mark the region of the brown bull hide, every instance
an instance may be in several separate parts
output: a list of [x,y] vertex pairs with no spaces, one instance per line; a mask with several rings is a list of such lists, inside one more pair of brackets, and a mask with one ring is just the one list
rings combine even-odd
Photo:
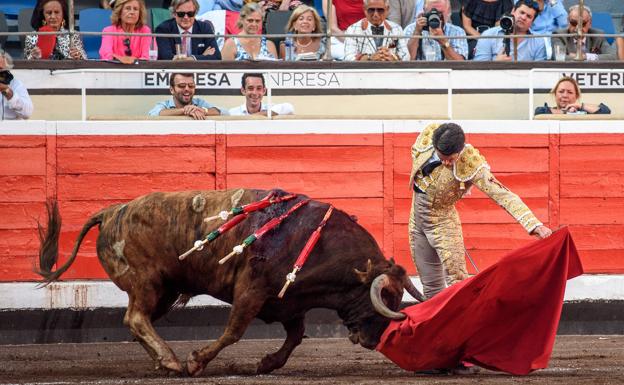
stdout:
[[[384,273],[392,283],[384,292],[383,302],[393,311],[400,305],[405,270],[385,259],[372,236],[344,212],[335,210],[305,265],[282,300],[277,296],[301,249],[322,218],[328,207],[324,202],[312,201],[284,220],[282,224],[223,265],[218,265],[218,260],[231,251],[233,247],[272,218],[280,215],[306,197],[301,196],[250,214],[246,220],[182,261],[177,258],[204,236],[222,224],[220,220],[204,222],[204,218],[232,208],[233,204],[241,205],[260,200],[267,195],[269,191],[241,189],[224,191],[193,191],[149,194],[127,203],[106,208],[91,217],[84,226],[68,261],[56,271],[51,270],[58,258],[58,244],[61,220],[56,203],[50,204],[47,233],[43,234],[40,255],[40,273],[45,279],[45,284],[53,281],[69,268],[76,257],[81,241],[92,226],[99,225],[100,233],[97,242],[98,257],[113,282],[128,294],[129,302],[124,322],[160,367],[180,373],[199,374],[221,349],[239,340],[255,316],[267,322],[282,322],[288,337],[278,351],[263,358],[258,367],[258,373],[266,373],[283,366],[293,350],[303,340],[305,312],[318,307],[335,309],[349,330],[353,340],[368,348],[374,348],[389,321],[374,311],[369,295],[372,278]],[[157,334],[152,325],[153,321],[166,313],[176,301],[183,301],[198,294],[207,294],[232,304],[231,314],[223,335],[215,342],[190,354],[184,367],[169,347]]]

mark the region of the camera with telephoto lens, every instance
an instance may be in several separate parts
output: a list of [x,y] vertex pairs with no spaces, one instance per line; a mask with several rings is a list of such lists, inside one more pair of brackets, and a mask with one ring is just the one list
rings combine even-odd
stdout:
[[442,23],[442,13],[435,8],[433,8],[428,12],[423,15],[423,16],[427,21],[426,25],[422,29],[428,31],[430,27],[431,28],[435,29],[440,28],[440,27]]
[[512,33],[514,28],[515,22],[514,16],[510,14],[506,14],[501,17],[499,24],[504,33],[508,35]]
[[13,79],[14,78],[12,74],[7,70],[3,70],[5,71],[0,71],[0,83],[2,84],[9,85],[10,83]]

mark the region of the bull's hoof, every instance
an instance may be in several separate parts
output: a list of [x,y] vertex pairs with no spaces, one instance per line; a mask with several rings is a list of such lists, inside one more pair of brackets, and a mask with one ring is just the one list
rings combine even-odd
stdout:
[[186,366],[186,370],[189,376],[196,376],[200,374],[203,370],[204,368],[202,364],[198,361],[198,354],[195,350],[189,354],[189,355],[187,359]]
[[258,374],[267,374],[271,372],[276,369],[280,368],[284,364],[280,364],[277,360],[274,355],[270,354],[268,354],[262,359],[258,365],[256,372]]

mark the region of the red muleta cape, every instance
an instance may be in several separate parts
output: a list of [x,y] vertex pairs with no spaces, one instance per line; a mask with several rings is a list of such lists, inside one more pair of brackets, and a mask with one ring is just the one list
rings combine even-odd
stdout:
[[547,238],[529,244],[508,254],[495,264],[478,274],[446,289],[430,300],[401,310],[408,316],[404,320],[391,322],[376,349],[404,369],[413,371],[456,367],[461,361],[473,363],[488,369],[522,375],[547,367],[553,346],[562,308],[566,281],[582,274],[583,270],[575,245],[567,228],[562,228]]

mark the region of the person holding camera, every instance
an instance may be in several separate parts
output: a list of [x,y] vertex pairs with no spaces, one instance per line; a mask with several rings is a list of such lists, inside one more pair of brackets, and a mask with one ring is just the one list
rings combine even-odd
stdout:
[[[451,9],[449,0],[427,0],[425,4],[424,13],[420,14],[415,22],[406,27],[405,32],[405,36],[413,36],[407,44],[411,60],[425,60],[430,61],[453,60],[465,60],[468,56],[468,44],[465,37],[466,35],[463,29],[450,23],[450,19]],[[448,39],[444,37],[457,37],[460,36],[464,38]],[[430,36],[441,37],[438,39],[426,38]]]
[[505,37],[508,35],[531,35],[530,29],[533,22],[539,13],[539,4],[533,0],[518,0],[514,6],[511,14],[505,15],[500,19],[499,26],[491,28],[484,32],[481,36],[501,36],[498,38],[480,39],[477,44],[474,60],[479,61],[512,61],[517,56],[517,61],[540,61],[547,60],[547,51],[544,39],[520,38],[515,38]]
[[346,34],[351,35],[365,35],[363,36],[345,38],[345,61],[400,61],[409,60],[409,54],[405,39],[392,38],[387,36],[398,36],[403,35],[403,30],[399,25],[386,19],[389,9],[389,0],[364,0],[364,10],[367,18],[360,20],[348,27]]
[[571,77],[564,76],[559,80],[551,91],[556,103],[556,107],[551,107],[546,103],[541,107],[536,108],[534,115],[547,114],[610,114],[611,110],[604,103],[597,104],[584,103],[580,101],[581,95],[581,91],[579,86],[575,79]]
[[0,92],[2,96],[0,112],[0,120],[29,119],[33,112],[33,104],[26,88],[19,80],[14,78],[10,71],[13,67],[10,55],[0,48]]

